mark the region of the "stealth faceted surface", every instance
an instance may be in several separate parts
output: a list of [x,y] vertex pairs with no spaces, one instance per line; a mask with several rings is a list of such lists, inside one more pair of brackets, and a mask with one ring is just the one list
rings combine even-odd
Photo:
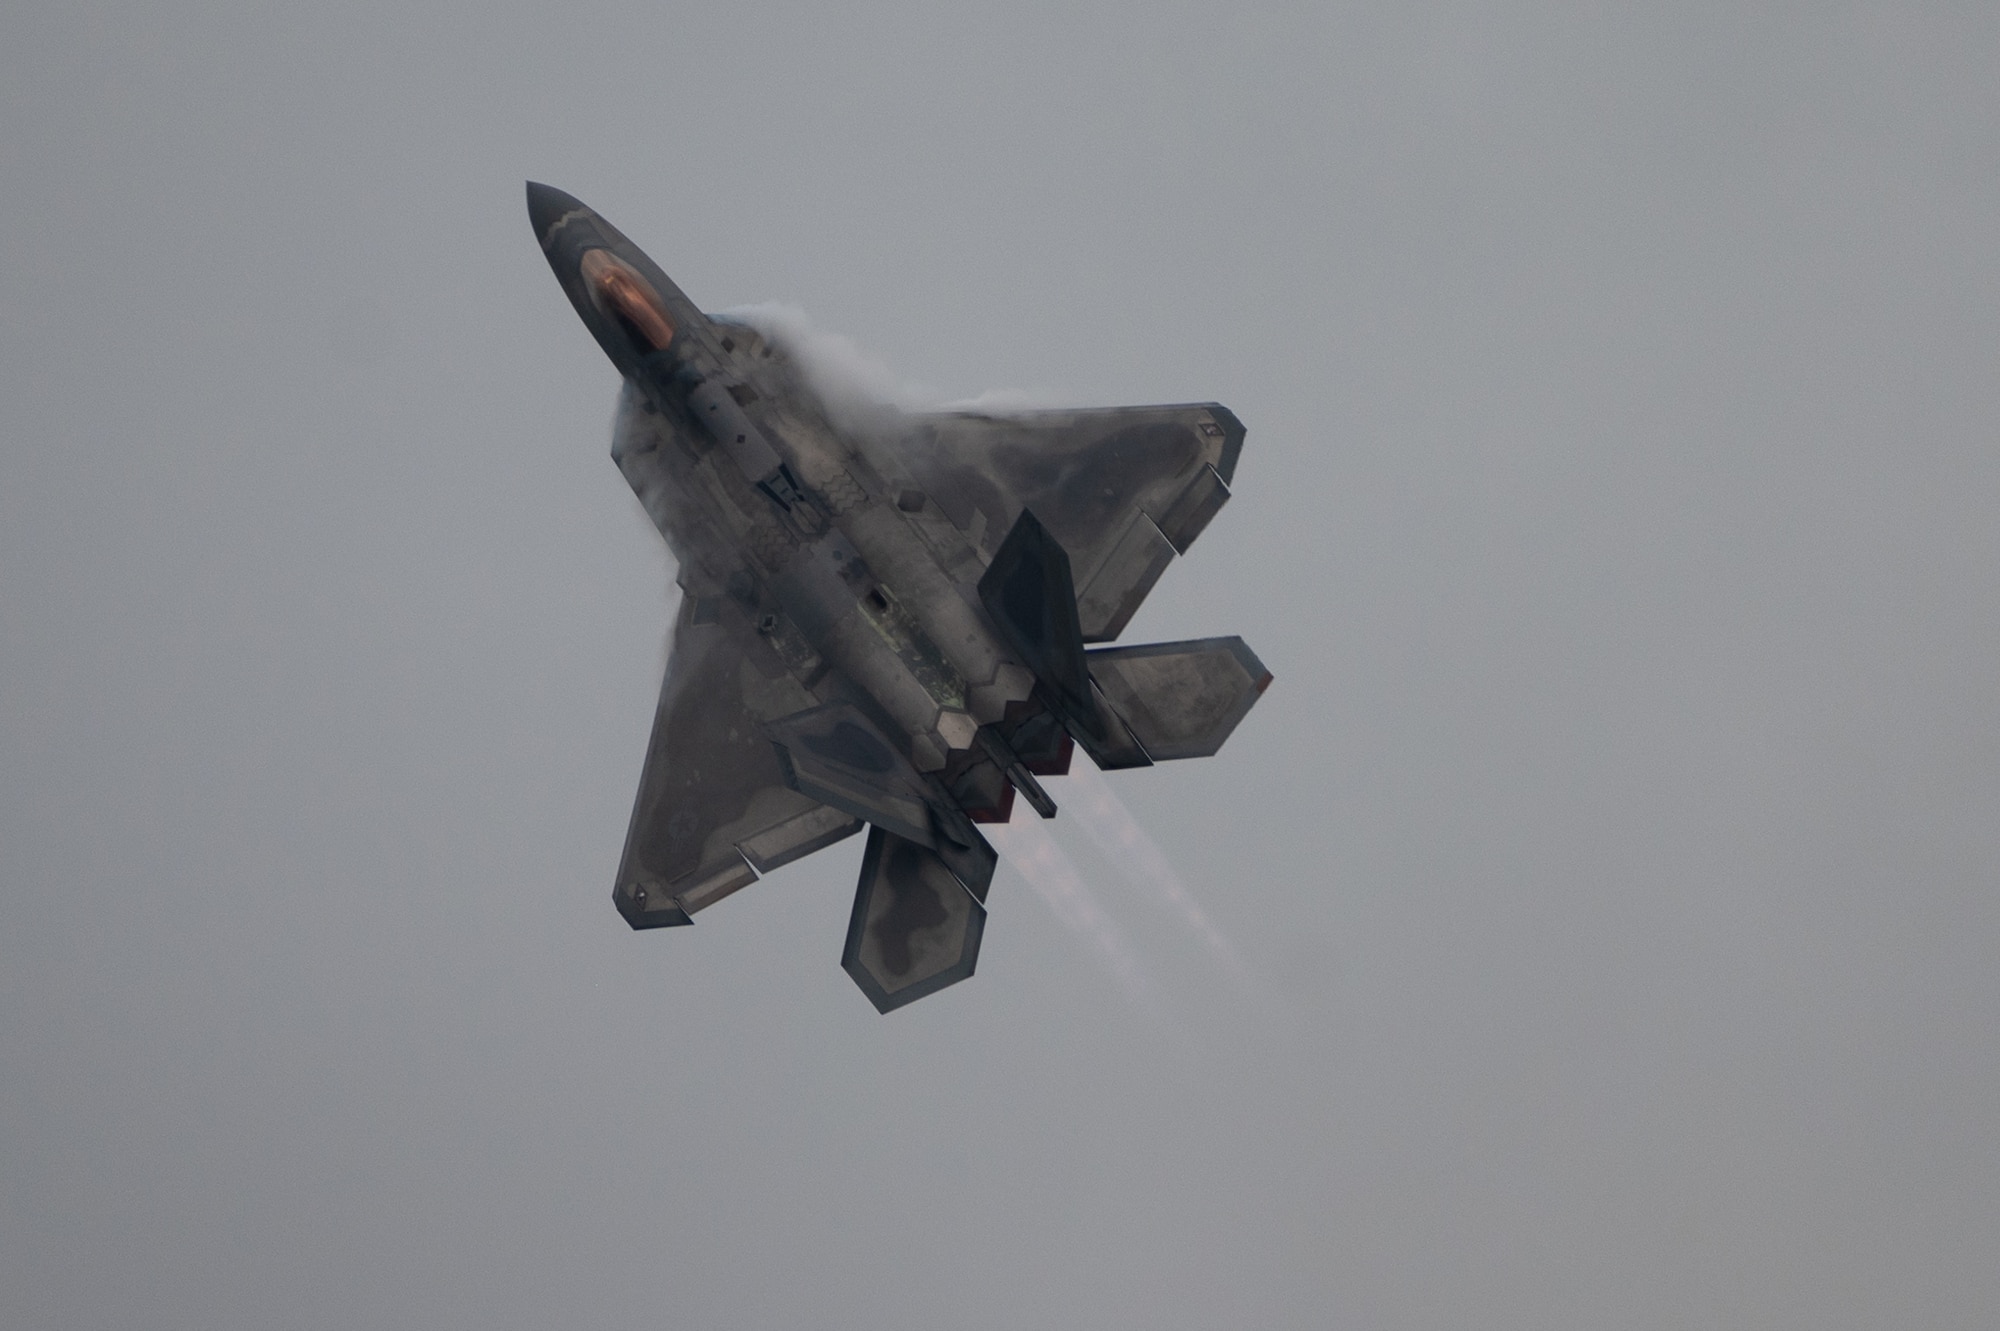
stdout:
[[1239,637],[1094,649],[1086,655],[1092,679],[1153,761],[1213,756],[1270,684],[1273,677]]
[[[1992,4],[908,3],[76,3],[8,4],[0,29],[0,593],[0,1328],[135,1331],[936,1328],[1863,1331],[2000,1327],[2000,772],[1999,13]],[[1119,644],[1241,634],[1279,679],[1212,760],[1043,778],[1062,815],[981,828],[1003,852],[975,978],[882,1017],[839,968],[865,837],[790,862],[676,928],[635,936],[610,905],[681,593],[728,604],[666,549],[647,508],[603,455],[618,377],[548,272],[521,201],[523,178],[561,185],[630,231],[704,310],[785,301],[846,342],[848,377],[932,414],[1218,399],[1250,426],[1225,508],[1137,605]]]
[[973,897],[932,850],[877,827],[871,829],[841,965],[881,1013],[889,1012],[973,975],[986,917],[984,905]]
[[[1027,764],[1049,758],[1052,725],[1079,739],[1106,770],[1146,764],[1145,748],[1086,669],[1082,609],[1104,637],[1123,627],[1165,567],[1228,498],[1215,463],[1234,468],[1244,430],[1218,403],[984,416],[913,416],[885,397],[856,413],[847,389],[814,380],[815,347],[782,320],[761,331],[752,315],[710,320],[642,250],[586,204],[531,181],[528,214],[549,266],[588,330],[622,377],[611,455],[679,563],[682,602],[613,899],[635,930],[676,924],[756,881],[759,872],[829,846],[864,821],[884,835],[864,869],[847,966],[885,1012],[967,974],[977,927],[923,895],[926,870],[949,875],[983,907],[998,855],[974,823],[1005,823],[1016,792],[1044,819],[1060,812]],[[1143,658],[1107,657],[1105,679],[1143,730],[1176,757],[1212,752],[1270,679],[1248,688],[1232,657],[1181,644]],[[1046,510],[1093,567],[1091,601],[1080,607],[1068,550],[1029,504]],[[989,561],[983,556],[996,497],[1010,527]]]

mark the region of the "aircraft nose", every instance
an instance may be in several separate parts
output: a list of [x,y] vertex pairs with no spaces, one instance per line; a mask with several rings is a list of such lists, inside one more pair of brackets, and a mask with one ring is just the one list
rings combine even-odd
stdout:
[[526,185],[526,196],[529,215],[538,241],[546,246],[550,230],[565,215],[574,211],[588,211],[580,201],[565,192],[537,182],[529,181]]

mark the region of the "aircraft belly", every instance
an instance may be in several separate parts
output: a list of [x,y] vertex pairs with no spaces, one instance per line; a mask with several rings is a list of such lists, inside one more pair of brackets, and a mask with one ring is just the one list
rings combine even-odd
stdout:
[[951,750],[968,746],[976,729],[967,712],[966,682],[887,584],[875,581],[875,570],[845,538],[835,534],[800,550],[770,585],[786,615],[823,658],[880,707],[907,738],[909,756],[921,772],[942,768]]
[[[921,632],[950,665],[966,693],[975,690],[998,697],[993,687],[1011,658],[966,597],[961,585],[941,566],[936,556],[893,508],[880,504],[849,517],[842,526],[902,604],[922,607]],[[1028,696],[1021,688],[1017,698],[1000,698],[1000,705]],[[999,712],[978,716],[982,722],[997,719]],[[1002,681],[999,692],[1006,692],[1015,681]],[[967,706],[964,699],[946,705]]]
[[946,746],[936,732],[942,705],[857,610],[849,613],[830,626],[823,651],[843,670],[847,677],[887,712],[896,725],[909,737],[912,758],[919,770],[934,770],[943,764]]
[[781,327],[705,315],[638,247],[571,195],[531,182],[526,202],[539,245],[576,312],[623,378],[611,455],[674,556],[682,597],[612,898],[633,929],[691,924],[693,915],[774,869],[869,828],[842,964],[879,1011],[890,1011],[973,974],[998,854],[974,824],[1007,820],[1018,795],[1045,819],[1058,811],[1035,777],[1065,773],[1077,747],[1105,770],[1214,754],[1270,684],[1272,675],[1237,637],[1087,649],[1118,637],[1155,584],[1227,502],[1245,429],[1217,402],[1046,411],[925,413],[831,401]]
[[621,394],[612,457],[679,565],[682,587],[718,594],[747,562],[746,555],[782,556],[790,547],[765,514],[747,514],[726,498],[726,489],[699,450],[700,442],[652,407],[628,382]]

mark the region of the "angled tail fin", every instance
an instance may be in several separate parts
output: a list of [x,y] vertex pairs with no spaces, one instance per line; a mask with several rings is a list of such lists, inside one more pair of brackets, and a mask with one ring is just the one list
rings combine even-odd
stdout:
[[871,828],[841,966],[883,1014],[973,975],[985,921],[984,882],[976,893],[968,889],[936,851],[878,827]]
[[1090,650],[1086,657],[1090,674],[1101,695],[1151,761],[1214,755],[1274,678],[1240,637],[1227,637]]
[[978,584],[982,602],[1009,643],[1035,675],[1052,710],[1101,769],[1147,766],[1153,761],[1213,755],[1273,679],[1240,637],[1085,650],[1067,553],[1031,511],[1024,509]]
[[1073,732],[1097,736],[1097,710],[1093,699],[1069,558],[1061,545],[1029,509],[1023,509],[977,585],[981,601],[1008,643],[1041,684],[1049,702]]

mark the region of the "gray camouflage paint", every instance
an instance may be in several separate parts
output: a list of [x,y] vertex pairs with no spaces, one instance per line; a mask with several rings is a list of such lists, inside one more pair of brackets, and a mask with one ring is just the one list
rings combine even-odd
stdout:
[[844,965],[882,1012],[972,974],[996,856],[974,824],[1008,818],[1016,791],[1045,818],[1056,808],[1034,777],[1067,770],[1065,731],[1105,768],[1213,753],[1271,679],[1239,639],[1155,645],[1136,655],[1086,656],[1084,644],[1116,638],[1175,553],[1183,552],[1226,500],[1244,428],[1219,404],[997,415],[872,413],[870,427],[838,426],[781,348],[749,326],[705,316],[645,253],[574,197],[530,182],[529,216],[548,261],[587,326],[624,377],[612,456],[679,561],[683,602],[613,900],[634,929],[677,925],[769,870],[873,825]]

